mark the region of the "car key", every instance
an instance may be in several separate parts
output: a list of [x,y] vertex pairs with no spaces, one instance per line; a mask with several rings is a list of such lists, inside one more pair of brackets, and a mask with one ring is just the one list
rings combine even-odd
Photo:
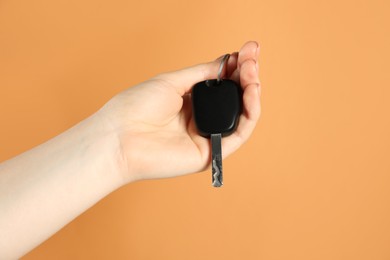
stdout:
[[192,99],[193,116],[198,132],[201,136],[208,137],[211,139],[212,185],[215,187],[223,186],[222,155],[221,141],[222,137],[230,135],[236,130],[242,109],[242,89],[237,83],[232,80],[226,79],[222,79],[224,71],[226,71],[226,65],[230,55],[228,54],[223,57],[220,65],[217,79],[208,80],[200,82],[194,85],[191,95]]

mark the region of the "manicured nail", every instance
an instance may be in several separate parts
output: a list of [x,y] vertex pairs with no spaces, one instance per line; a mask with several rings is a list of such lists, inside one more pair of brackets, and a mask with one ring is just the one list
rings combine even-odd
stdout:
[[260,49],[260,46],[258,42],[255,42],[257,46],[256,51],[256,57],[258,57]]

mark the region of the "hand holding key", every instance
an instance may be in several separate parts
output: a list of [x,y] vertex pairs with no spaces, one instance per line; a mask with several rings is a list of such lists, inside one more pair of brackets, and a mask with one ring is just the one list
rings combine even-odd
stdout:
[[[30,150],[0,164],[0,231],[0,255],[7,259],[17,259],[60,229],[64,225],[108,194],[128,182],[145,179],[171,177],[200,171],[212,166],[215,187],[222,185],[222,155],[226,157],[237,149],[247,140],[254,128],[260,114],[259,87],[257,63],[258,48],[256,42],[247,42],[238,53],[233,53],[227,61],[221,84],[215,86],[216,93],[215,100],[220,102],[220,98],[232,100],[229,104],[233,106],[234,100],[242,102],[242,112],[221,102],[219,107],[213,106],[213,100],[206,105],[205,113],[212,109],[218,124],[212,124],[212,120],[206,117],[206,128],[201,127],[202,123],[196,127],[194,117],[190,93],[197,83],[217,78],[222,59],[173,72],[162,74],[116,95],[97,112],[54,138]],[[230,89],[240,90],[239,99],[230,93]],[[202,100],[208,99],[209,95],[200,94]],[[239,116],[237,129],[235,129],[237,116]],[[217,120],[222,117],[227,117],[221,121]],[[221,138],[225,134],[231,135]],[[209,133],[212,140],[210,144]]]
[[[162,74],[120,93],[107,103],[99,112],[101,117],[118,137],[121,149],[118,153],[118,159],[120,167],[127,182],[145,179],[172,177],[202,171],[212,165],[210,140],[200,135],[194,121],[190,94],[193,86],[199,82],[217,78],[222,57],[213,62],[202,64],[176,71]],[[227,156],[236,150],[248,139],[254,128],[260,115],[259,85],[257,60],[259,51],[258,44],[254,42],[248,42],[241,49],[239,53],[232,53],[229,58],[224,73],[224,78],[230,79],[242,87],[243,112],[239,117],[237,129],[229,136],[222,138],[223,157]]]

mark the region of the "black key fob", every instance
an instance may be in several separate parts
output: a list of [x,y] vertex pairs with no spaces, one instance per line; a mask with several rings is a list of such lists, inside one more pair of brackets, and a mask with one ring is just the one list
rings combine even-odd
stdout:
[[220,134],[223,136],[229,135],[235,131],[237,127],[239,118],[242,111],[242,90],[240,86],[232,80],[226,79],[219,80],[216,79],[212,80],[208,80],[197,83],[192,90],[192,95],[193,117],[199,134],[205,137],[210,137],[211,134]]

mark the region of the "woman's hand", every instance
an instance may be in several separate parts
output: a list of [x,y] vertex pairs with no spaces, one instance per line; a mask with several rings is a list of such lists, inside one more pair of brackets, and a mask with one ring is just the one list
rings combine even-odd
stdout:
[[[221,58],[215,61],[172,72],[161,74],[147,81],[128,89],[117,95],[104,106],[98,113],[116,135],[119,142],[119,147],[118,155],[120,164],[119,168],[122,172],[126,182],[146,179],[171,177],[201,171],[210,166],[210,143],[208,139],[198,135],[192,117],[190,92],[193,85],[204,80],[216,78]],[[239,52],[232,53],[228,62],[225,78],[229,78],[240,84],[243,89],[244,108],[236,132],[222,140],[223,157],[227,156],[236,150],[248,139],[254,128],[260,115],[260,87],[258,75],[258,61],[259,48],[257,42],[247,42]]]

